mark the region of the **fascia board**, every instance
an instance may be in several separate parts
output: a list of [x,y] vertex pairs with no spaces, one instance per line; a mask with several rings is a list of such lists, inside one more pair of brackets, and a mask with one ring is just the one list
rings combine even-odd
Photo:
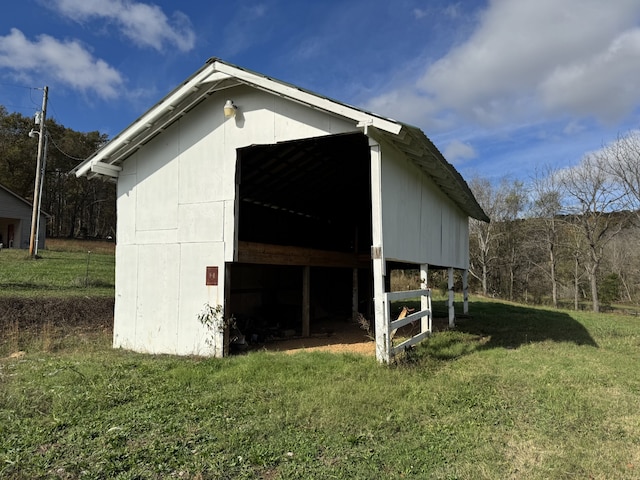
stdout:
[[120,171],[122,171],[122,167],[117,166],[102,162],[95,162],[91,164],[91,172],[115,178],[119,177],[118,176]]
[[110,155],[128,143],[143,131],[150,128],[156,120],[181,101],[184,97],[193,92],[194,89],[198,89],[203,84],[219,81],[229,78],[225,73],[216,72],[213,65],[206,65],[202,70],[195,75],[183,85],[175,90],[128,127],[116,137],[108,143],[92,157],[87,160],[77,168],[75,173],[78,178],[85,175],[90,171],[93,165],[108,159]]

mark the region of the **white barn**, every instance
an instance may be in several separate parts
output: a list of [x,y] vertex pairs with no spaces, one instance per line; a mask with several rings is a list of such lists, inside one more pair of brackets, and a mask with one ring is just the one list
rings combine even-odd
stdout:
[[[420,268],[426,289],[428,267],[448,268],[451,283],[453,269],[462,270],[466,288],[469,217],[489,221],[464,181],[420,129],[370,113],[214,58],[74,170],[77,176],[100,177],[117,182],[116,296],[114,318],[114,346],[150,353],[226,355],[224,332],[209,331],[197,320],[205,305],[222,308],[226,317],[256,316],[264,326],[290,325],[301,335],[308,336],[318,310],[367,311],[374,317],[377,359],[386,363],[395,352],[389,332],[400,326],[389,319],[389,272],[392,264]],[[427,302],[424,311],[411,314],[406,321],[422,320],[424,333],[411,341],[420,341],[431,327]],[[411,293],[427,299],[427,290]],[[450,318],[453,322],[453,299],[451,295]]]

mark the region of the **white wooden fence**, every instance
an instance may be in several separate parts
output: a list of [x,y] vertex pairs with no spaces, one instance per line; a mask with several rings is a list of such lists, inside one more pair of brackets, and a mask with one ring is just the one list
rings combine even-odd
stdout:
[[[395,292],[385,292],[385,298],[386,314],[388,329],[386,338],[389,339],[389,357],[393,357],[398,353],[426,338],[432,331],[432,322],[431,289],[416,290]],[[419,298],[421,299],[421,310],[411,313],[403,318],[395,320],[391,320],[391,303],[402,300]],[[420,322],[420,332],[396,345],[392,342],[393,332],[400,328],[419,320]]]

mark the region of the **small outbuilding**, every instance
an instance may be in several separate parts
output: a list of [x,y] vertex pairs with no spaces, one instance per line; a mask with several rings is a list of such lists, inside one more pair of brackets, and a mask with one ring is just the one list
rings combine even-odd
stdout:
[[[429,268],[448,268],[452,290],[454,268],[463,272],[466,311],[466,274],[469,262],[469,217],[489,221],[462,177],[418,128],[379,116],[214,58],[74,170],[76,175],[117,181],[116,293],[114,319],[114,346],[143,352],[225,356],[229,329],[208,329],[198,320],[207,312],[220,312],[225,320],[232,318],[254,326],[243,334],[255,336],[281,329],[308,337],[316,320],[325,315],[366,316],[375,329],[377,359],[386,363],[400,347],[392,342],[392,332],[408,322],[421,322],[421,333],[402,345],[412,344],[427,336],[431,328],[427,272]],[[392,268],[420,269],[422,289],[403,294],[389,292],[389,274]],[[411,313],[400,324],[390,318],[389,303],[403,295],[423,298],[424,311]],[[450,319],[453,323],[453,297],[451,292]]]
[[[1,248],[29,248],[33,210],[32,203],[18,195],[5,186],[0,183],[0,240]],[[39,220],[42,227],[38,229],[38,248],[45,248],[46,228],[47,214],[41,211]]]

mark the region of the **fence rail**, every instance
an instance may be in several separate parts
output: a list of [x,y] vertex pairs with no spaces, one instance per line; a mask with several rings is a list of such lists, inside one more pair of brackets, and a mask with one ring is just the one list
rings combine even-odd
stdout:
[[[391,340],[390,350],[389,355],[393,356],[409,347],[418,343],[432,333],[432,320],[431,289],[422,289],[416,290],[396,292],[389,292],[385,293],[386,317],[390,321],[386,322],[389,327],[387,334],[387,338],[392,340],[395,332],[400,328],[409,324],[419,321],[421,326],[419,333],[407,339],[395,346]],[[391,320],[391,303],[402,300],[421,298],[421,310],[407,315],[402,318]]]

